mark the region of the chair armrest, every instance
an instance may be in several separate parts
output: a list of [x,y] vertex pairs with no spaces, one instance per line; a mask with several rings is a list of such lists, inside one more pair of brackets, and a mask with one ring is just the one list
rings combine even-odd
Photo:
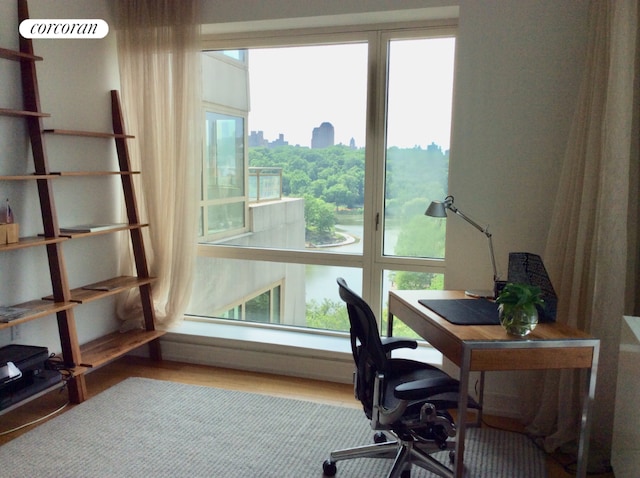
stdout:
[[417,341],[411,339],[399,337],[382,337],[381,339],[383,347],[385,353],[389,353],[390,351],[402,348],[417,349]]
[[459,390],[459,382],[452,378],[444,376],[426,378],[401,384],[395,387],[394,392],[394,396],[402,400],[418,400],[425,399],[440,394],[453,392],[457,393]]

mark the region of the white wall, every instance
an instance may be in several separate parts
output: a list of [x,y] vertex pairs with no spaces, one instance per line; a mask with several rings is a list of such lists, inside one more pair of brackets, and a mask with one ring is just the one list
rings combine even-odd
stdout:
[[293,19],[316,17],[318,23],[322,21],[321,17],[330,15],[365,14],[384,12],[391,10],[403,10],[422,9],[428,7],[440,8],[457,5],[456,0],[396,0],[392,2],[385,0],[326,0],[322,1],[306,0],[244,0],[240,2],[236,0],[201,0],[201,16],[203,24],[220,24],[240,22],[251,22],[268,20]]
[[[526,251],[543,254],[549,223],[549,213],[555,199],[558,176],[577,95],[585,52],[587,1],[555,2],[497,0],[480,2],[462,1],[457,49],[456,77],[450,171],[450,194],[454,195],[459,208],[482,224],[490,224],[498,263],[506,278],[509,251]],[[454,288],[490,288],[492,275],[486,240],[463,221],[453,218],[448,221],[447,253],[447,286]]]
[[[97,40],[34,40],[34,52],[45,60],[37,63],[37,69],[42,110],[52,115],[44,121],[45,128],[73,129],[111,132],[110,90],[119,88],[115,35],[112,30],[105,39]],[[61,225],[118,220],[121,206],[118,178],[59,179],[54,182],[54,195]],[[0,288],[0,304],[8,305],[52,294],[45,248],[31,248],[0,255],[0,276],[7,287]],[[71,288],[117,275],[117,245],[115,235],[105,235],[94,238],[69,241],[63,246]],[[118,167],[112,140],[46,136],[46,143],[51,170],[112,170]],[[23,119],[0,117],[0,175],[34,171]],[[43,231],[35,182],[16,182],[9,184],[0,181],[0,197],[10,196],[21,230],[21,236],[33,236]],[[111,23],[108,1],[58,0],[54,2],[31,0],[29,4],[30,18],[99,18]],[[113,300],[106,300],[74,308],[81,342],[85,342],[117,327],[113,312]],[[20,325],[18,343],[48,346],[51,352],[60,352],[55,315]],[[23,108],[18,63],[0,59],[1,107]],[[0,47],[18,49],[16,0],[0,0]],[[11,340],[10,329],[0,331],[0,347]]]

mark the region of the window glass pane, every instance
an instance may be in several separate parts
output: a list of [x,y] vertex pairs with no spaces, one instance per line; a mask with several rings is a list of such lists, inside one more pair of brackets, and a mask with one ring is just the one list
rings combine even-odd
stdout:
[[270,291],[267,291],[251,299],[246,302],[246,316],[244,320],[256,322],[264,322],[269,323],[271,318],[270,315],[271,308],[270,299]]
[[225,50],[221,52],[224,54],[224,55],[239,61],[245,61],[246,55],[246,50]]
[[271,290],[271,322],[274,323],[281,324],[281,286],[278,286]]
[[245,175],[244,154],[244,130],[242,118],[211,112],[206,112],[206,133],[205,159],[207,187],[207,199],[217,199],[244,196],[244,179]]
[[[389,290],[444,290],[444,275],[439,273],[430,273],[406,271],[384,271],[383,290],[383,297],[382,330],[383,335],[387,334],[388,312],[388,300]],[[394,317],[393,335],[418,339],[422,338],[399,319]]]
[[384,254],[411,257],[444,258],[445,222],[441,219],[425,217],[424,212],[431,201],[444,198],[447,194],[451,111],[455,40],[451,37],[438,39],[394,40],[389,43],[389,80],[387,96],[388,107],[387,118],[387,148],[385,162],[386,177],[385,181]]
[[[187,313],[203,317],[222,318],[322,329],[348,331],[349,325],[344,304],[338,294],[337,277],[344,277],[352,289],[361,294],[361,270],[353,268],[322,266],[200,257],[196,264],[196,282]],[[240,315],[243,307],[245,311],[245,316]]]
[[[285,247],[295,250],[329,247],[334,252],[362,252],[362,226],[364,195],[364,155],[367,77],[367,44],[331,45],[254,49],[248,51],[248,72],[250,81],[248,153],[249,161],[249,199],[250,203],[283,200],[252,211],[255,226],[261,231],[249,240],[254,247]],[[283,243],[280,237],[284,229],[296,239]]]
[[214,234],[219,232],[233,230],[242,228],[244,224],[244,202],[236,202],[238,203],[224,204],[216,204],[207,206],[208,222],[208,234]]

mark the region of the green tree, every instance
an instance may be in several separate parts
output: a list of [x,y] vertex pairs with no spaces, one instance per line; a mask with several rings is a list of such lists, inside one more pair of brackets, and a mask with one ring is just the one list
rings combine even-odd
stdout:
[[334,231],[336,220],[334,211],[332,205],[322,200],[309,195],[305,195],[305,219],[308,230],[320,234],[332,234]]
[[306,318],[306,323],[308,327],[340,331],[348,331],[350,327],[346,306],[342,301],[334,301],[324,298],[320,304],[317,300],[313,299],[307,303]]
[[295,196],[300,197],[304,195],[308,190],[312,182],[307,173],[301,170],[295,170],[288,176],[289,180],[289,184],[290,194],[295,197]]

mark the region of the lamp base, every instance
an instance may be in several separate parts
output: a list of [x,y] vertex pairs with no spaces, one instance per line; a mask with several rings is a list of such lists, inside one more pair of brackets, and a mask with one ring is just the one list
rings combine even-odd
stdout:
[[465,295],[476,298],[482,298],[493,299],[495,298],[494,291],[488,290],[465,290]]

